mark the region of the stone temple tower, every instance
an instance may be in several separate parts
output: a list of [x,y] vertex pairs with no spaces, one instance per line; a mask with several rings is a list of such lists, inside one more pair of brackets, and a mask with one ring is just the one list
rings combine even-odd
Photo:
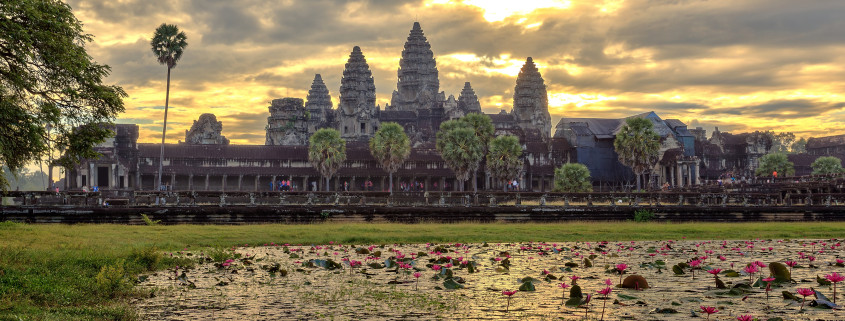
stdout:
[[517,125],[525,130],[534,129],[540,130],[542,137],[549,138],[551,134],[551,118],[548,109],[548,97],[544,81],[539,72],[531,57],[528,57],[526,62],[521,69],[516,82],[513,99],[513,109],[512,113],[517,123]]
[[316,74],[307,96],[307,100],[305,104],[305,108],[307,112],[308,128],[308,136],[312,134],[318,129],[332,127],[335,117],[332,109],[333,105],[327,88],[322,79],[320,74]]
[[462,90],[458,99],[458,107],[466,113],[482,113],[481,107],[480,103],[476,94],[471,86],[470,82],[465,82],[465,86]]
[[341,136],[347,139],[368,140],[378,128],[379,122],[379,111],[375,105],[375,92],[374,79],[364,56],[359,47],[355,45],[344,68],[340,89],[340,100],[337,115]]
[[397,90],[393,92],[389,109],[396,110],[416,111],[420,109],[434,107],[437,103],[445,100],[445,94],[439,92],[439,81],[435,58],[430,46],[418,22],[415,21],[402,51],[398,73]]

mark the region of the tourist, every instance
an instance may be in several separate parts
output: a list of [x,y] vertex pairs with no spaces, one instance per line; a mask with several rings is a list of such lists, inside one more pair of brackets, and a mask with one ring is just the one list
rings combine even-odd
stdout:
[[348,192],[349,188],[348,190],[349,185],[348,182],[345,181],[343,185],[344,191],[347,192]]
[[274,191],[275,190],[274,187],[274,182],[271,180],[269,183],[270,191]]
[[311,182],[312,186],[312,191],[315,192],[317,191],[317,182],[315,181],[313,181]]
[[517,180],[515,178],[512,183],[513,185],[514,191],[519,191],[518,184]]

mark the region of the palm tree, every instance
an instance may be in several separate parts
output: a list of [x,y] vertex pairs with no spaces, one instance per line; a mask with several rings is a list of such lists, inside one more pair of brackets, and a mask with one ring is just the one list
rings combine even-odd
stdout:
[[[482,145],[482,159],[487,153],[487,147],[493,136],[495,130],[491,118],[487,115],[479,113],[471,113],[459,119],[462,121],[470,125],[476,135],[479,139]],[[473,189],[476,194],[477,192],[477,171],[478,165],[473,172]]]
[[614,142],[614,147],[621,163],[632,169],[636,176],[637,190],[641,190],[641,176],[649,170],[657,160],[660,146],[660,137],[653,129],[653,124],[650,119],[640,118],[627,118],[626,123],[616,135]]
[[187,45],[185,33],[180,31],[176,25],[171,25],[164,23],[157,28],[151,41],[151,49],[158,59],[159,63],[167,66],[167,86],[162,138],[159,167],[157,178],[157,189],[161,186],[162,169],[167,121],[167,115],[169,104],[169,93],[171,69],[175,67],[177,62],[179,61]]
[[323,128],[314,133],[309,139],[308,157],[309,161],[325,179],[326,185],[326,191],[330,190],[329,180],[337,171],[346,159],[346,141],[341,138],[340,134],[337,130],[329,128]]
[[468,123],[458,120],[451,120],[441,124],[440,131],[436,134],[437,138],[436,147],[444,161],[454,172],[459,182],[461,191],[464,190],[464,182],[469,178],[469,174],[477,169],[481,160],[483,159],[483,148],[480,138],[476,135],[474,130]]
[[[519,143],[518,137],[507,135],[494,138],[489,144],[489,150],[487,156],[487,168],[493,177],[500,181],[509,181],[518,176],[523,166],[523,162],[521,158],[523,151],[522,147]],[[506,182],[503,186],[503,191],[506,191]]]
[[588,192],[592,191],[592,184],[590,178],[590,171],[585,165],[577,163],[567,163],[558,168],[555,169],[554,182],[555,191],[568,193],[581,192]]
[[389,173],[389,191],[391,194],[393,185],[392,176],[410,155],[410,141],[403,128],[398,123],[387,122],[382,124],[369,143],[369,147],[372,155],[382,165],[383,169]]

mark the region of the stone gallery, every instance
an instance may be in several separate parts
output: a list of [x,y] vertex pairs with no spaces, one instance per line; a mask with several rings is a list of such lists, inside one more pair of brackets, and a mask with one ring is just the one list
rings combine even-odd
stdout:
[[[177,144],[165,144],[162,183],[172,190],[194,190],[255,191],[270,190],[274,182],[289,181],[294,190],[325,190],[320,175],[307,161],[308,137],[320,128],[336,128],[347,142],[347,160],[330,182],[332,190],[342,190],[344,185],[350,190],[386,190],[388,176],[371,156],[367,143],[383,122],[394,122],[403,126],[412,143],[411,157],[394,176],[395,184],[420,183],[428,190],[454,190],[459,184],[435,148],[435,134],[442,122],[472,113],[482,113],[482,107],[470,82],[466,82],[457,97],[441,91],[435,57],[419,23],[415,22],[404,46],[398,68],[398,81],[389,104],[377,106],[374,80],[363,50],[357,46],[353,47],[342,74],[337,109],[333,106],[330,92],[319,73],[315,75],[306,99],[296,98],[274,99],[269,107],[264,145],[231,145],[223,133],[223,124],[212,114],[202,114],[185,133],[185,139]],[[619,162],[612,141],[626,119],[563,118],[557,125],[553,136],[545,82],[532,58],[528,56],[515,82],[512,111],[489,114],[495,127],[495,135],[517,135],[523,147],[524,168],[516,179],[522,190],[551,191],[554,168],[568,162],[580,162],[589,167],[595,185],[607,188],[626,188],[634,179],[634,173]],[[653,112],[630,116],[650,119],[661,138],[660,156],[649,177],[650,185],[685,186],[699,184],[702,178],[713,178],[728,173],[749,173],[756,165],[756,159],[766,153],[771,146],[759,133],[734,135],[717,131],[707,140],[703,129],[687,129],[687,125],[676,119],[662,119]],[[116,136],[98,147],[102,157],[83,161],[78,167],[70,169],[64,183],[68,190],[97,185],[100,190],[153,190],[158,172],[160,144],[138,143],[138,125],[115,125]],[[502,183],[487,175],[483,163],[478,176],[478,187],[488,189],[500,189]]]

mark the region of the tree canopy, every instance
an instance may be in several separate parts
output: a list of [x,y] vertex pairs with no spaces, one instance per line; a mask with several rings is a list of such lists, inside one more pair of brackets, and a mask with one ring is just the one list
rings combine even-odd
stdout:
[[555,169],[554,180],[554,189],[558,192],[567,192],[571,193],[576,192],[592,192],[592,186],[589,168],[584,165],[579,163],[567,163]]
[[760,176],[772,176],[775,171],[779,177],[788,176],[792,176],[795,172],[793,163],[789,161],[786,154],[780,153],[772,153],[760,157],[758,167],[755,171],[755,175]]
[[410,141],[401,125],[391,122],[384,122],[381,126],[370,140],[369,145],[370,151],[373,156],[381,165],[383,169],[389,173],[389,191],[392,192],[393,183],[392,176],[401,166],[410,155]]
[[337,171],[346,159],[346,141],[341,138],[340,134],[337,130],[329,128],[323,128],[314,133],[309,139],[308,156],[309,161],[325,179],[326,192],[330,190],[329,182],[331,178]]
[[487,168],[492,177],[500,181],[505,182],[509,181],[518,177],[523,166],[523,162],[521,158],[523,151],[522,147],[519,142],[518,137],[507,135],[497,137],[490,141],[487,157]]
[[[76,18],[67,4],[56,0],[4,0],[0,8],[0,132],[4,133],[0,138],[0,166],[6,166],[13,172],[18,172],[25,166],[46,156],[51,148],[62,150],[64,155],[56,162],[61,166],[70,166],[83,158],[93,158],[98,156],[92,147],[114,134],[109,126],[118,114],[124,111],[123,98],[127,96],[121,87],[103,84],[103,79],[109,75],[111,67],[96,63],[86,51],[84,45],[92,40],[92,36],[83,32],[81,21]],[[8,189],[8,182],[5,177],[0,177],[0,188]],[[49,123],[52,131],[45,129]]]
[[[487,115],[480,113],[470,113],[458,119],[468,124],[478,138],[482,146],[482,157],[487,154],[489,143],[493,137],[495,129],[492,123],[492,119]],[[474,192],[477,192],[477,166],[476,169],[472,171],[473,177],[472,184]]]
[[626,166],[632,169],[636,176],[637,185],[637,190],[641,189],[640,177],[651,169],[657,161],[660,145],[660,138],[653,128],[654,126],[651,120],[643,118],[627,118],[625,124],[616,135],[614,142],[614,147],[621,163]]
[[836,174],[845,172],[842,166],[841,160],[839,158],[831,156],[824,156],[816,159],[811,165],[813,170],[812,174],[817,175]]
[[469,178],[469,174],[476,170],[484,156],[483,152],[484,148],[479,137],[475,135],[475,131],[470,124],[459,120],[451,120],[441,123],[440,129],[437,133],[436,147],[447,166],[451,168],[455,174],[463,189],[463,182]]

